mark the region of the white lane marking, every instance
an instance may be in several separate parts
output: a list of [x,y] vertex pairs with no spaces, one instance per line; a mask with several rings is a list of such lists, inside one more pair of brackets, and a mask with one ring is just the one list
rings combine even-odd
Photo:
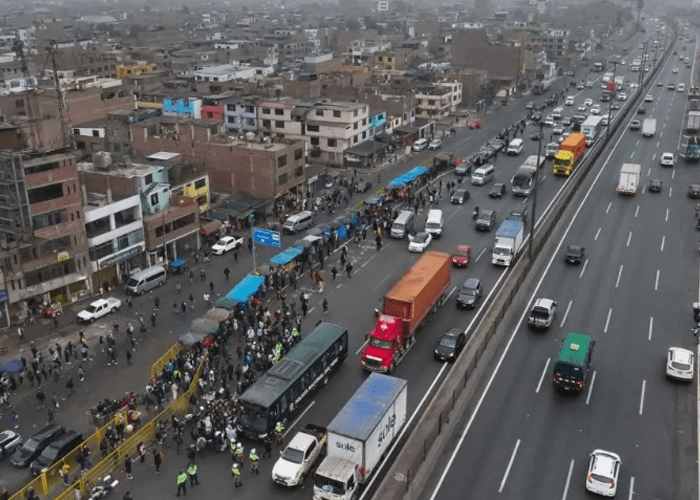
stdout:
[[583,262],[585,263],[584,264],[579,276],[579,278],[582,278],[585,272],[587,265],[588,260],[587,260]]
[[586,405],[589,405],[590,401],[590,400],[594,386],[596,375],[596,371],[594,371],[591,378],[591,382],[589,386],[588,392],[586,400]]
[[310,403],[306,408],[291,425],[286,430],[283,434],[283,437],[287,437],[286,436],[296,425],[301,419],[311,408],[315,403],[315,400],[310,402]]
[[646,186],[645,184],[642,189],[642,194],[645,194]]
[[446,221],[449,221],[453,216],[457,215],[460,211],[461,210],[457,209],[450,215],[446,218]]
[[475,260],[475,262],[478,262],[479,260],[485,252],[486,250],[486,248],[483,248],[481,252],[480,252]]
[[573,470],[574,464],[574,459],[572,459],[570,463],[570,465],[562,497],[562,500],[566,500],[566,499],[570,485]]
[[653,326],[654,318],[652,317],[650,317],[648,332],[648,340],[651,341],[652,337],[653,330]]
[[564,315],[560,324],[560,328],[563,327],[567,318],[571,307],[573,302],[573,300],[570,300],[568,304]]
[[669,216],[669,209],[667,208],[666,210],[665,221],[668,222]]
[[626,245],[628,248],[630,245],[632,235],[632,231],[630,231],[628,237]]
[[367,344],[369,340],[369,338],[368,337],[358,349],[355,354],[356,356],[359,355]]
[[657,269],[655,283],[655,291],[658,291],[659,278],[660,274],[660,270]]
[[309,314],[314,311],[315,307],[311,307],[307,312],[307,314]]
[[454,286],[449,293],[445,299],[445,302],[449,299],[456,290],[457,288],[457,286]]
[[619,288],[619,287],[621,276],[623,269],[623,267],[625,266],[621,265],[620,266],[616,282],[615,288]]
[[536,393],[539,393],[540,390],[542,385],[551,360],[551,358],[548,358],[545,365],[540,378],[536,389]]
[[634,491],[634,487],[635,479],[636,478],[632,477],[630,479],[630,485],[628,497],[628,500],[632,500],[633,499]]
[[662,252],[664,251],[665,241],[665,236],[666,235],[662,236],[662,240],[660,250]]
[[661,131],[660,134],[660,138],[664,137],[663,136],[663,131]]
[[512,466],[519,447],[522,440],[518,439],[512,454],[499,488],[497,493],[502,493],[504,487],[506,482]]
[[612,203],[612,201],[611,203],[610,201],[608,205],[605,213],[608,214],[610,210]]
[[[506,357],[517,333],[520,325],[524,320],[529,311],[529,306],[537,295],[541,286],[561,248],[583,207],[592,193],[621,141],[626,135],[622,133],[612,147],[601,168],[586,192],[584,198],[577,207],[566,228],[565,232],[552,253],[548,263],[529,299],[516,325],[513,329],[497,363],[488,380],[457,442],[429,500],[435,500],[473,424]],[[505,275],[504,271],[477,313],[467,329],[474,323],[487,303],[490,296],[497,288]],[[565,500],[568,490],[574,463],[572,459],[563,498]],[[370,491],[372,482],[381,474],[374,474],[372,480],[365,491]],[[402,440],[398,437],[394,446]],[[411,427],[407,424],[403,430]],[[390,450],[387,456],[392,455]]]
[[635,216],[633,217],[637,218],[639,213],[640,206],[638,205],[635,211]]
[[654,161],[656,157],[656,154],[653,154],[652,159],[652,161]]
[[642,385],[640,402],[639,411],[639,412],[640,417],[643,413],[644,401],[646,385],[646,380],[643,380],[643,384]]
[[672,173],[672,179],[676,178],[675,177],[675,170],[673,170]]
[[387,276],[378,282],[372,290],[373,292],[377,290],[389,277],[389,275],[387,275]]
[[597,240],[601,231],[602,227],[599,227],[594,238],[594,241],[598,241]]
[[649,167],[648,172],[648,177],[652,176],[651,175],[651,167]]
[[670,187],[669,188],[669,197],[672,197],[672,189],[674,188]]
[[657,147],[657,150],[660,146],[660,141],[657,141],[656,149]]
[[604,333],[607,333],[611,317],[612,312],[612,308],[609,308],[609,309],[604,329]]
[[635,152],[633,151],[630,155],[630,159],[633,159]]

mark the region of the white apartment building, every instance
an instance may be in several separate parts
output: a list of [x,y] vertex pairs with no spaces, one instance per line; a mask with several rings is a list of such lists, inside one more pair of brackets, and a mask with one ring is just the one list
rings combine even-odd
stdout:
[[258,129],[266,134],[293,139],[303,139],[308,143],[310,157],[332,164],[342,164],[344,150],[369,139],[369,106],[363,103],[347,102],[333,102],[326,100],[311,103],[287,99],[262,101],[257,108]]
[[416,108],[416,117],[434,120],[439,120],[444,119],[452,113],[462,101],[462,93],[463,95],[462,83],[457,81],[451,82],[438,82],[431,85],[416,87],[414,96]]

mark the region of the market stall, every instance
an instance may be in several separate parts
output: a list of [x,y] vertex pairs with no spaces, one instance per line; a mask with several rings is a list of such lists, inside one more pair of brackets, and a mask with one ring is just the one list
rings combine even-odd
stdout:
[[264,283],[265,279],[264,276],[251,275],[245,277],[223,297],[222,297],[216,301],[215,306],[227,309],[231,309],[237,304],[247,304],[248,299],[256,293]]

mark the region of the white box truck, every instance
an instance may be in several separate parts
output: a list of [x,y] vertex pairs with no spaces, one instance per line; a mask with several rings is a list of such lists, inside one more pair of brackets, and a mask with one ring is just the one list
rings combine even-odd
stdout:
[[587,118],[581,125],[581,131],[586,137],[586,144],[589,146],[593,144],[598,136],[602,131],[602,125],[603,117],[601,116],[592,115]]
[[495,236],[495,243],[492,252],[492,265],[510,266],[512,262],[517,256],[522,248],[524,239],[524,222],[515,220],[506,219],[501,224]]
[[626,164],[628,163],[622,165],[617,191],[619,194],[635,195],[638,189],[641,172],[641,165],[637,164]]
[[656,131],[656,119],[652,118],[647,118],[643,120],[642,131],[642,135],[645,137],[653,137]]
[[407,381],[379,373],[372,373],[336,416],[328,427],[327,455],[316,471],[314,477],[313,500],[350,500],[356,497],[358,492],[364,487],[382,458],[395,440],[406,422],[407,410]]

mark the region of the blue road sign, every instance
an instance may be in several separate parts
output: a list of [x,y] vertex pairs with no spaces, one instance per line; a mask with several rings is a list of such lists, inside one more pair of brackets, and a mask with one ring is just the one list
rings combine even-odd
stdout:
[[280,248],[281,244],[280,232],[261,228],[254,227],[252,230],[253,232],[253,242],[256,244]]

